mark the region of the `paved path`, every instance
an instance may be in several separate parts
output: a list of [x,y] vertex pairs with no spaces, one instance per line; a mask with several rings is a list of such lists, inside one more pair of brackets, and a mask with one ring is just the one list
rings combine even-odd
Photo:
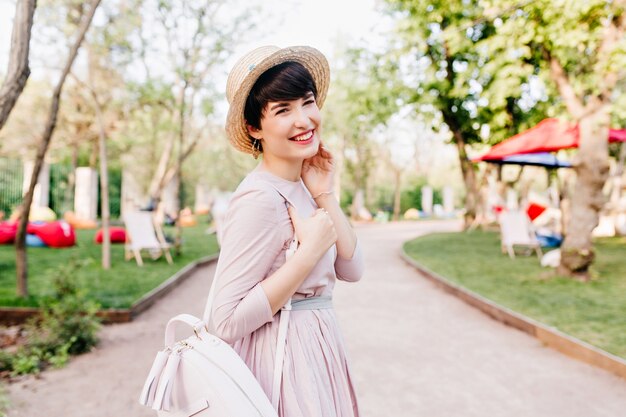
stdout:
[[[501,324],[434,287],[398,257],[401,242],[426,232],[457,229],[459,224],[452,222],[419,222],[381,225],[360,225],[357,230],[366,254],[366,277],[358,284],[338,284],[335,295],[335,305],[348,347],[363,417],[466,417],[560,417],[626,417],[626,382],[608,373],[568,358],[553,350],[542,347],[539,342],[525,334]],[[75,359],[64,369],[47,372],[39,379],[30,378],[10,386],[10,393],[14,406],[8,417],[132,417],[154,416],[153,412],[137,403],[138,395],[155,353],[161,342],[166,320],[179,312],[201,313],[214,268],[210,266],[200,270],[155,306],[131,323],[106,327],[102,333],[102,343],[96,351]]]

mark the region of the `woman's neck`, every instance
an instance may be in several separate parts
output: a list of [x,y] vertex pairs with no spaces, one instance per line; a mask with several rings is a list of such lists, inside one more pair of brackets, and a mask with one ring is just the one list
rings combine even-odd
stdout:
[[293,182],[301,180],[300,179],[303,161],[296,161],[298,160],[290,161],[273,158],[268,155],[264,155],[259,169],[269,172],[274,175]]

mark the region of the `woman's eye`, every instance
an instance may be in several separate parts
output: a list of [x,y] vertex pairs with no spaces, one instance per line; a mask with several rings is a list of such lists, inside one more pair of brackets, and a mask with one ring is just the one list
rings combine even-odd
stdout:
[[281,109],[276,112],[277,115],[283,113],[284,113],[288,110],[285,108]]
[[316,101],[313,99],[309,99],[304,102],[305,105],[314,103]]

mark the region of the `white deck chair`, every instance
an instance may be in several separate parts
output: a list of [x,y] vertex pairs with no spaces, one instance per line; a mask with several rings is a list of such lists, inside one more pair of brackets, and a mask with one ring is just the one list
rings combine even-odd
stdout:
[[173,264],[170,249],[171,245],[166,242],[161,228],[154,223],[152,213],[136,211],[128,213],[124,215],[124,220],[128,237],[125,247],[125,257],[127,261],[134,256],[138,265],[142,267],[143,263],[141,255],[141,250],[146,249],[159,255],[164,254],[169,264]]
[[501,232],[501,244],[502,252],[507,252],[511,258],[515,258],[514,246],[525,246],[535,250],[537,255],[541,260],[542,254],[540,245],[533,230],[531,222],[526,213],[519,211],[502,212],[499,216],[499,221]]

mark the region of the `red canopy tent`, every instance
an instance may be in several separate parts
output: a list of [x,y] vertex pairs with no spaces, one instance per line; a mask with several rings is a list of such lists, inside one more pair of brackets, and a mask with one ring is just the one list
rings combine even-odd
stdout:
[[[564,149],[578,147],[579,135],[578,125],[552,118],[544,120],[532,128],[518,134],[494,146],[485,154],[480,157],[474,159],[474,161],[498,160],[511,155],[541,152],[552,152]],[[609,129],[609,142],[626,142],[626,129]]]

